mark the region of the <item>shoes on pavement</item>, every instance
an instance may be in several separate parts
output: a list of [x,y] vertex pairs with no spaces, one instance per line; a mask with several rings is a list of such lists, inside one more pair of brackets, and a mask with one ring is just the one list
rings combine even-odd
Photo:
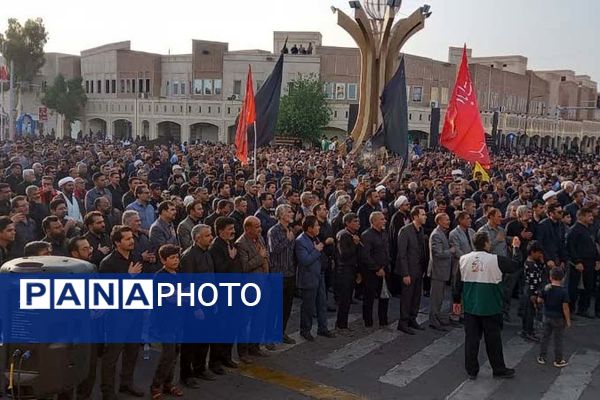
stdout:
[[420,330],[425,330],[425,328],[418,324],[416,320],[411,320],[410,322],[409,320],[408,326],[413,329]]
[[513,378],[515,375],[515,369],[509,368],[505,368],[504,370],[492,373],[494,378],[504,379]]
[[554,362],[554,366],[558,368],[562,368],[568,365],[568,361],[564,360],[559,360]]
[[226,360],[222,362],[223,366],[234,369],[237,369],[239,366],[239,364],[234,361],[230,359],[226,359]]
[[471,380],[476,380],[478,375],[476,374],[468,374],[468,379]]
[[537,359],[538,364],[542,365],[546,365],[547,363],[547,361],[545,357],[543,356],[538,356]]
[[[288,344],[296,344],[296,340],[295,340],[286,334],[284,334],[283,337],[283,343]],[[266,346],[268,350],[272,350],[268,348],[269,345]]]
[[181,397],[185,394],[184,393],[181,388],[180,388],[176,385],[165,385],[163,388],[163,394],[165,394],[172,397]]
[[226,373],[225,369],[220,365],[218,365],[210,367],[211,371],[217,375],[225,375]]
[[415,335],[415,331],[408,326],[403,324],[401,325],[399,324],[397,328],[400,331],[405,333],[409,335]]
[[257,357],[268,357],[268,355],[259,348],[258,349],[252,350],[249,351],[250,356]]
[[303,337],[306,341],[313,342],[315,339],[313,335],[309,332],[305,332],[307,333],[301,333],[301,337]]
[[537,343],[540,342],[540,338],[534,334],[532,333],[528,333],[522,332],[521,335],[524,339],[529,341]]
[[334,306],[327,306],[327,311],[330,312],[334,312],[338,309]]
[[[272,343],[269,343],[265,345],[265,348],[270,351],[272,351],[276,350],[276,345]],[[284,343],[285,341],[285,336],[287,336],[288,335],[284,335]]]
[[196,389],[200,387],[200,385],[196,378],[191,377],[193,378],[187,378],[182,381],[183,385],[191,389]]
[[125,393],[132,396],[137,397],[143,397],[145,396],[145,392],[138,388],[132,385],[124,385],[120,386],[119,391],[121,393]]
[[320,332],[316,333],[320,336],[322,336],[328,338],[335,338],[336,336],[333,332],[328,330],[329,331]]
[[214,381],[217,379],[215,375],[213,373],[206,369],[203,370],[198,372],[194,375],[194,378],[200,379],[208,381]]

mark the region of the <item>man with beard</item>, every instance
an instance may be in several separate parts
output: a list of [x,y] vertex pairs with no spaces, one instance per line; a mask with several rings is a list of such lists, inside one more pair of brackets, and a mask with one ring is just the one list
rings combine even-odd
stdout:
[[[35,221],[38,227],[40,227],[44,218],[50,214],[48,206],[42,202],[41,195],[41,191],[39,187],[34,185],[26,187],[26,196],[29,202],[30,215]],[[66,205],[65,208],[66,211]]]
[[92,179],[94,183],[94,187],[87,192],[85,199],[85,206],[86,212],[93,211],[94,209],[94,204],[95,200],[99,197],[107,197],[110,203],[112,203],[112,196],[111,192],[106,189],[106,175],[102,173],[98,172],[93,175]]
[[83,209],[83,203],[76,198],[74,194],[75,187],[75,183],[74,179],[70,177],[66,177],[59,181],[59,189],[62,191],[58,193],[64,200],[67,207],[67,215],[73,219],[78,222],[83,222],[82,213]]
[[244,196],[247,202],[247,215],[254,215],[259,208],[258,195],[258,186],[254,180],[249,180],[245,182],[246,193]]
[[11,200],[11,204],[12,208],[11,213],[11,219],[15,225],[16,235],[11,251],[11,258],[17,258],[22,256],[26,244],[39,239],[38,228],[36,222],[29,216],[29,203],[25,196],[17,196]]
[[177,226],[177,234],[179,242],[180,247],[185,250],[192,246],[194,242],[191,233],[193,228],[200,223],[203,216],[204,211],[200,200],[194,200],[186,206],[187,217]]
[[234,205],[234,210],[228,216],[236,221],[235,228],[236,231],[235,236],[236,241],[243,233],[243,227],[244,221],[246,217],[247,207],[247,201],[242,197],[236,197],[233,203]]
[[52,255],[57,256],[68,256],[67,246],[64,229],[58,217],[54,216],[47,216],[43,221],[42,225],[43,231],[45,235],[42,241],[46,242],[52,245]]
[[77,221],[71,217],[67,216],[67,206],[63,197],[56,197],[50,204],[50,214],[56,216],[59,220],[63,226],[65,234],[68,239],[81,235],[82,228],[82,224],[77,223]]
[[[211,228],[208,225],[200,224],[193,227],[190,236],[193,241],[193,245],[183,252],[180,264],[180,272],[188,274],[195,273],[211,274],[215,272],[215,267],[209,248],[213,239]],[[181,361],[180,378],[183,384],[190,388],[198,388],[199,385],[196,379],[201,379],[211,381],[216,379],[214,375],[210,371],[206,369],[206,362],[207,356],[211,347],[218,348],[219,345],[213,345],[206,343],[183,343],[181,349]],[[215,365],[218,361],[214,350],[210,352],[210,365]]]
[[84,236],[92,247],[92,254],[89,261],[99,267],[101,261],[111,252],[112,245],[109,236],[105,230],[105,223],[102,214],[96,211],[93,211],[85,215],[84,223],[88,231]]
[[[237,250],[233,241],[235,234],[235,221],[228,217],[218,217],[215,222],[215,230],[217,235],[210,247],[209,251],[214,263],[216,273],[241,273],[241,267],[237,260]],[[222,375],[226,373],[223,366],[231,368],[238,368],[238,364],[231,359],[233,344],[217,344],[211,347],[211,351],[214,350],[215,354],[215,358],[210,366],[211,370],[218,375]]]

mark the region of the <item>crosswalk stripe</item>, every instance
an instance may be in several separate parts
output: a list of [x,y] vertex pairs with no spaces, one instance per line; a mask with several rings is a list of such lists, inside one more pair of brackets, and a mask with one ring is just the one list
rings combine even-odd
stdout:
[[439,363],[440,360],[454,352],[464,341],[464,331],[461,329],[454,329],[449,332],[409,358],[391,369],[378,379],[380,382],[400,387],[405,387],[424,373]]
[[[480,369],[478,380],[466,380],[462,383],[451,393],[446,398],[446,400],[480,400],[488,398],[491,394],[499,388],[503,380],[492,378],[492,370],[488,360]],[[534,344],[526,341],[519,336],[515,336],[504,347],[504,355],[507,365],[511,367],[518,364],[532,348]]]
[[[381,329],[347,344],[342,348],[335,351],[324,359],[317,361],[317,364],[332,369],[340,369],[372,352],[381,346],[392,341],[401,335],[394,327],[396,322],[395,321],[390,324],[392,330],[386,329]],[[417,323],[422,324],[428,320],[427,314],[419,314],[417,318]]]
[[[294,344],[281,344],[274,350],[270,353],[281,353],[289,350],[297,346],[306,342],[306,340],[300,335],[300,331],[297,331],[290,334],[289,336],[297,342]],[[329,330],[333,330],[337,319],[336,315],[327,319],[327,326]],[[362,317],[361,314],[350,314],[348,317],[348,323],[352,323]],[[314,323],[311,332],[314,337],[317,333],[318,327]]]
[[588,351],[583,354],[574,354],[569,361],[569,365],[561,370],[560,374],[544,395],[542,400],[578,400],[587,386],[592,380],[592,373],[600,364],[600,352]]

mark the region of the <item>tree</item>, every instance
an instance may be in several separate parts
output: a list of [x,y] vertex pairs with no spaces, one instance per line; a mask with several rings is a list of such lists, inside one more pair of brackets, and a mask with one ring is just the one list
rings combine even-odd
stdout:
[[42,18],[32,19],[28,19],[23,26],[15,17],[8,20],[8,27],[4,34],[0,34],[0,49],[2,49],[2,53],[8,63],[14,60],[14,68],[15,78],[17,82],[24,81],[31,82],[45,62],[44,53],[44,47],[47,41],[48,37]]
[[328,124],[331,118],[332,112],[327,102],[323,89],[323,83],[312,75],[307,77],[301,77],[291,82],[289,88],[288,93],[282,97],[278,121],[278,131],[282,134],[288,136],[293,136],[312,141],[318,141],[322,131]]
[[87,101],[87,97],[83,90],[81,77],[73,79],[67,80],[60,73],[55,79],[53,85],[48,87],[41,102],[49,108],[54,110],[65,117],[65,127],[68,127],[80,114],[81,109]]

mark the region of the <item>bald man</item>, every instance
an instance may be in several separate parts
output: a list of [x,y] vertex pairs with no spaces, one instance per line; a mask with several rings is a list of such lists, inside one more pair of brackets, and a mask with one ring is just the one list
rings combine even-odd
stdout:
[[[236,242],[236,246],[238,250],[238,259],[243,273],[269,273],[269,255],[265,243],[261,234],[261,222],[258,217],[250,216],[245,219],[243,225],[244,232]],[[263,356],[266,354],[261,351],[259,344],[249,344],[241,343],[237,345],[241,361],[247,363],[251,362],[250,356]],[[251,317],[248,323],[252,323]]]

